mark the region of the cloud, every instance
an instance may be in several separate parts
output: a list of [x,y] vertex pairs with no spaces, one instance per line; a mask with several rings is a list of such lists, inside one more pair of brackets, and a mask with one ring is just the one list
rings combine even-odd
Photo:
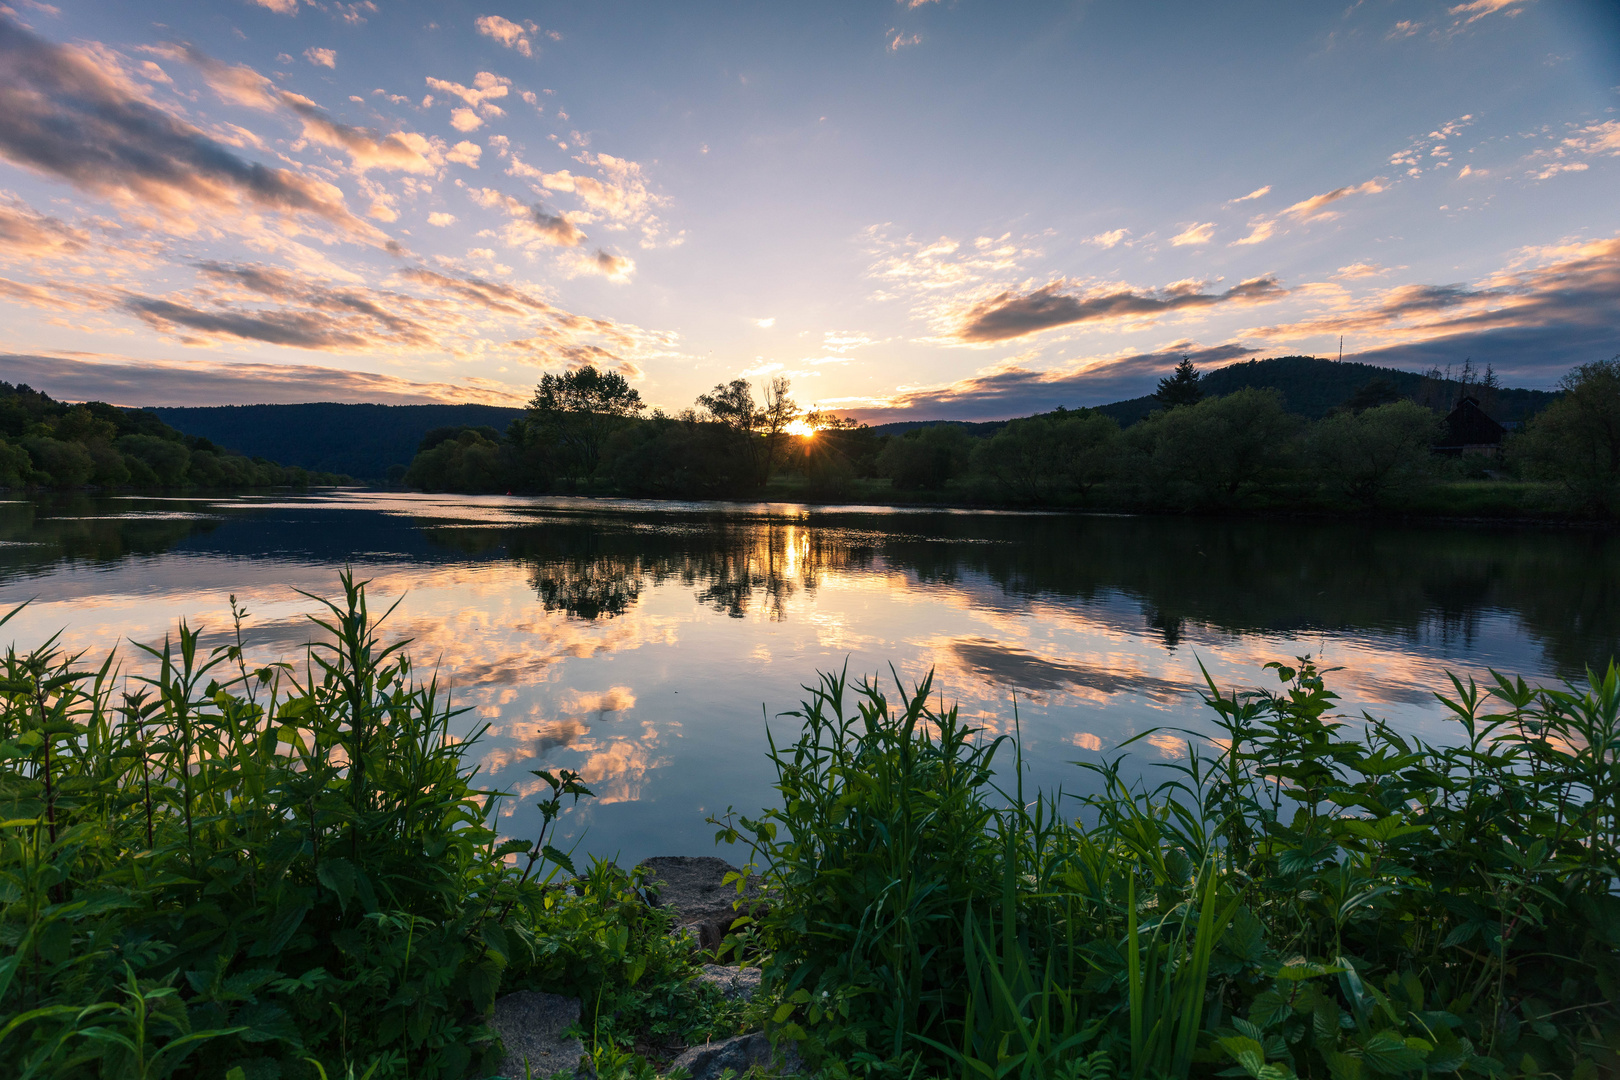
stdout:
[[1230,246],[1241,246],[1258,244],[1270,238],[1275,232],[1275,219],[1258,218],[1250,222],[1251,231],[1248,235],[1231,242]]
[[976,303],[960,314],[954,334],[957,340],[972,343],[1005,341],[1067,325],[1151,318],[1180,310],[1205,308],[1225,304],[1244,305],[1270,302],[1288,294],[1273,275],[1247,280],[1221,293],[1202,292],[1202,283],[1191,281],[1177,283],[1159,290],[1139,290],[1112,284],[1078,292],[1063,278],[1026,294],[1004,292]]
[[1389,273],[1389,269],[1376,264],[1361,262],[1357,262],[1339,268],[1332,277],[1343,280],[1351,280],[1369,277],[1382,276]]
[[1346,186],[1296,202],[1283,211],[1283,215],[1301,222],[1327,220],[1337,216],[1337,212],[1324,209],[1333,203],[1353,195],[1378,193],[1388,189],[1383,177],[1367,180],[1361,184]]
[[1272,189],[1271,185],[1267,185],[1252,191],[1246,195],[1230,200],[1228,205],[1232,205],[1261,198],[1269,193]]
[[571,271],[571,276],[582,274],[598,275],[618,283],[627,282],[635,269],[635,264],[632,259],[610,253],[601,248],[589,256],[579,252],[567,265]]
[[1467,26],[1498,12],[1510,16],[1519,15],[1533,0],[1472,0],[1472,2],[1457,5],[1448,9],[1448,14],[1458,19],[1455,27]]
[[1216,227],[1214,223],[1195,223],[1170,240],[1172,246],[1201,245],[1209,242]]
[[291,16],[296,14],[298,9],[298,0],[249,0],[249,2],[278,14]]
[[458,220],[454,214],[443,212],[433,212],[428,215],[428,224],[439,227],[446,227],[455,223]]
[[460,141],[445,156],[445,160],[465,165],[476,169],[482,153],[482,147],[470,141]]
[[316,401],[356,403],[411,404],[466,402],[521,407],[527,393],[483,380],[468,380],[465,384],[415,382],[386,375],[306,365],[205,361],[160,361],[17,354],[0,354],[0,379],[30,385],[63,401],[100,400],[127,407],[298,403]]
[[777,318],[773,317],[760,318],[752,320],[758,328],[767,329],[772,328],[776,324]]
[[1109,249],[1121,243],[1129,233],[1128,229],[1121,228],[1093,235],[1086,242],[1095,244],[1104,249]]
[[901,49],[918,44],[922,41],[920,35],[915,33],[908,35],[891,27],[888,32],[886,49],[891,52],[897,52]]
[[0,157],[118,203],[140,202],[170,216],[182,216],[196,208],[238,212],[246,206],[322,219],[357,238],[380,244],[387,238],[347,210],[341,191],[331,184],[298,173],[245,160],[197,128],[141,99],[120,72],[88,50],[53,45],[0,15]]
[[302,53],[308,62],[316,66],[323,66],[330,69],[335,69],[336,63],[336,50],[328,48],[309,47]]
[[528,205],[513,197],[490,188],[468,189],[474,200],[487,209],[502,209],[513,219],[505,231],[504,239],[514,246],[526,246],[533,243],[570,248],[580,246],[586,239],[586,235],[565,215],[548,213],[541,204]]
[[539,28],[534,22],[517,23],[500,16],[481,16],[474,20],[478,34],[488,37],[509,48],[514,49],[526,57],[532,57],[532,36]]
[[1456,362],[1469,355],[1477,364],[1490,362],[1502,371],[1543,372],[1545,385],[1577,361],[1611,356],[1620,349],[1620,236],[1527,249],[1513,266],[1471,284],[1405,284],[1382,289],[1360,300],[1335,302],[1335,310],[1291,323],[1251,328],[1243,335],[1280,344],[1343,334],[1356,339],[1361,356],[1412,357],[1406,363],[1443,355]]
[[6,195],[0,203],[0,257],[22,256],[28,260],[80,253],[90,244],[90,236],[82,230],[67,225],[58,219],[40,214],[14,197]]
[[1533,179],[1546,180],[1563,173],[1586,171],[1590,164],[1584,159],[1620,155],[1620,120],[1611,120],[1571,128],[1570,133],[1560,140],[1557,145],[1539,150],[1528,157]]
[[881,398],[827,400],[822,405],[873,423],[913,419],[993,420],[1049,411],[1061,405],[1071,408],[1102,404],[1151,392],[1157,379],[1168,373],[1186,355],[1205,370],[1221,363],[1255,356],[1254,350],[1235,343],[1208,347],[1180,340],[1153,352],[1076,360],[1060,368],[1036,371],[1011,361],[995,365],[967,378],[939,386],[907,387]]

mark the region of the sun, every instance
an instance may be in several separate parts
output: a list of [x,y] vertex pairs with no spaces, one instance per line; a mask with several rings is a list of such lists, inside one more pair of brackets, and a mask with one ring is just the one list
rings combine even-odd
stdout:
[[819,430],[801,418],[793,421],[786,426],[785,431],[790,434],[797,435],[805,439],[813,439]]

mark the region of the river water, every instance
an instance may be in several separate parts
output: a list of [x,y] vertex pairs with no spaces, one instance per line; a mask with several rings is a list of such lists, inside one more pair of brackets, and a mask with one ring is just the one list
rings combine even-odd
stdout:
[[230,631],[229,595],[251,612],[245,630],[255,659],[297,658],[313,635],[311,594],[337,595],[337,572],[347,564],[369,581],[374,611],[399,600],[388,634],[407,637],[419,671],[434,666],[452,684],[466,730],[488,726],[472,753],[484,782],[516,794],[503,808],[502,831],[525,837],[536,827],[534,767],[578,769],[598,795],[567,814],[564,832],[582,851],[625,859],[715,851],[707,814],[758,810],[773,800],[765,728],[790,741],[802,685],[831,669],[911,684],[933,669],[940,694],[988,733],[1011,732],[1016,712],[1034,785],[1085,789],[1076,760],[1095,760],[1134,735],[1161,728],[1129,748],[1136,771],[1185,759],[1187,735],[1169,729],[1207,730],[1199,663],[1224,687],[1262,685],[1262,663],[1309,653],[1342,670],[1329,677],[1349,717],[1368,711],[1428,740],[1456,738],[1432,690],[1491,667],[1553,684],[1620,650],[1620,537],[1599,531],[821,507],[411,495],[343,491],[294,496],[162,498],[69,496],[0,502],[0,604],[31,602],[0,633],[24,649],[61,630],[66,646],[99,655],[117,645],[127,673],[145,670],[130,642],[157,643],[183,617],[221,645]]

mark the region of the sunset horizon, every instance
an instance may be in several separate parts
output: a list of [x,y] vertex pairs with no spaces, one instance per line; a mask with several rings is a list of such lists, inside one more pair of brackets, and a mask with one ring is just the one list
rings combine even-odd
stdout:
[[677,413],[718,383],[787,377],[800,404],[865,420],[995,420],[1146,395],[1185,356],[1206,370],[1261,357],[1317,355],[1410,370],[1471,364],[1510,385],[1550,390],[1572,367],[1620,354],[1620,19],[1607,5],[1540,0],[1131,8],[1073,2],[1004,7],[926,0],[782,9],[426,5],[268,0],[166,5],[162,23],[120,5],[16,2],[0,8],[0,292],[7,314],[0,378],[67,399],[140,407],[308,402],[525,404],[542,375],[590,365],[623,374],[647,404]]

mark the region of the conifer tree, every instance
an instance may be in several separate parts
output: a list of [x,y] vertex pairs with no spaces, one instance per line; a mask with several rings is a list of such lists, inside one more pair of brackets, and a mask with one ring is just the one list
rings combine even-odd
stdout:
[[1164,408],[1171,409],[1179,406],[1196,404],[1204,395],[1199,386],[1200,376],[1190,357],[1184,356],[1171,375],[1160,380],[1157,391],[1154,396]]

